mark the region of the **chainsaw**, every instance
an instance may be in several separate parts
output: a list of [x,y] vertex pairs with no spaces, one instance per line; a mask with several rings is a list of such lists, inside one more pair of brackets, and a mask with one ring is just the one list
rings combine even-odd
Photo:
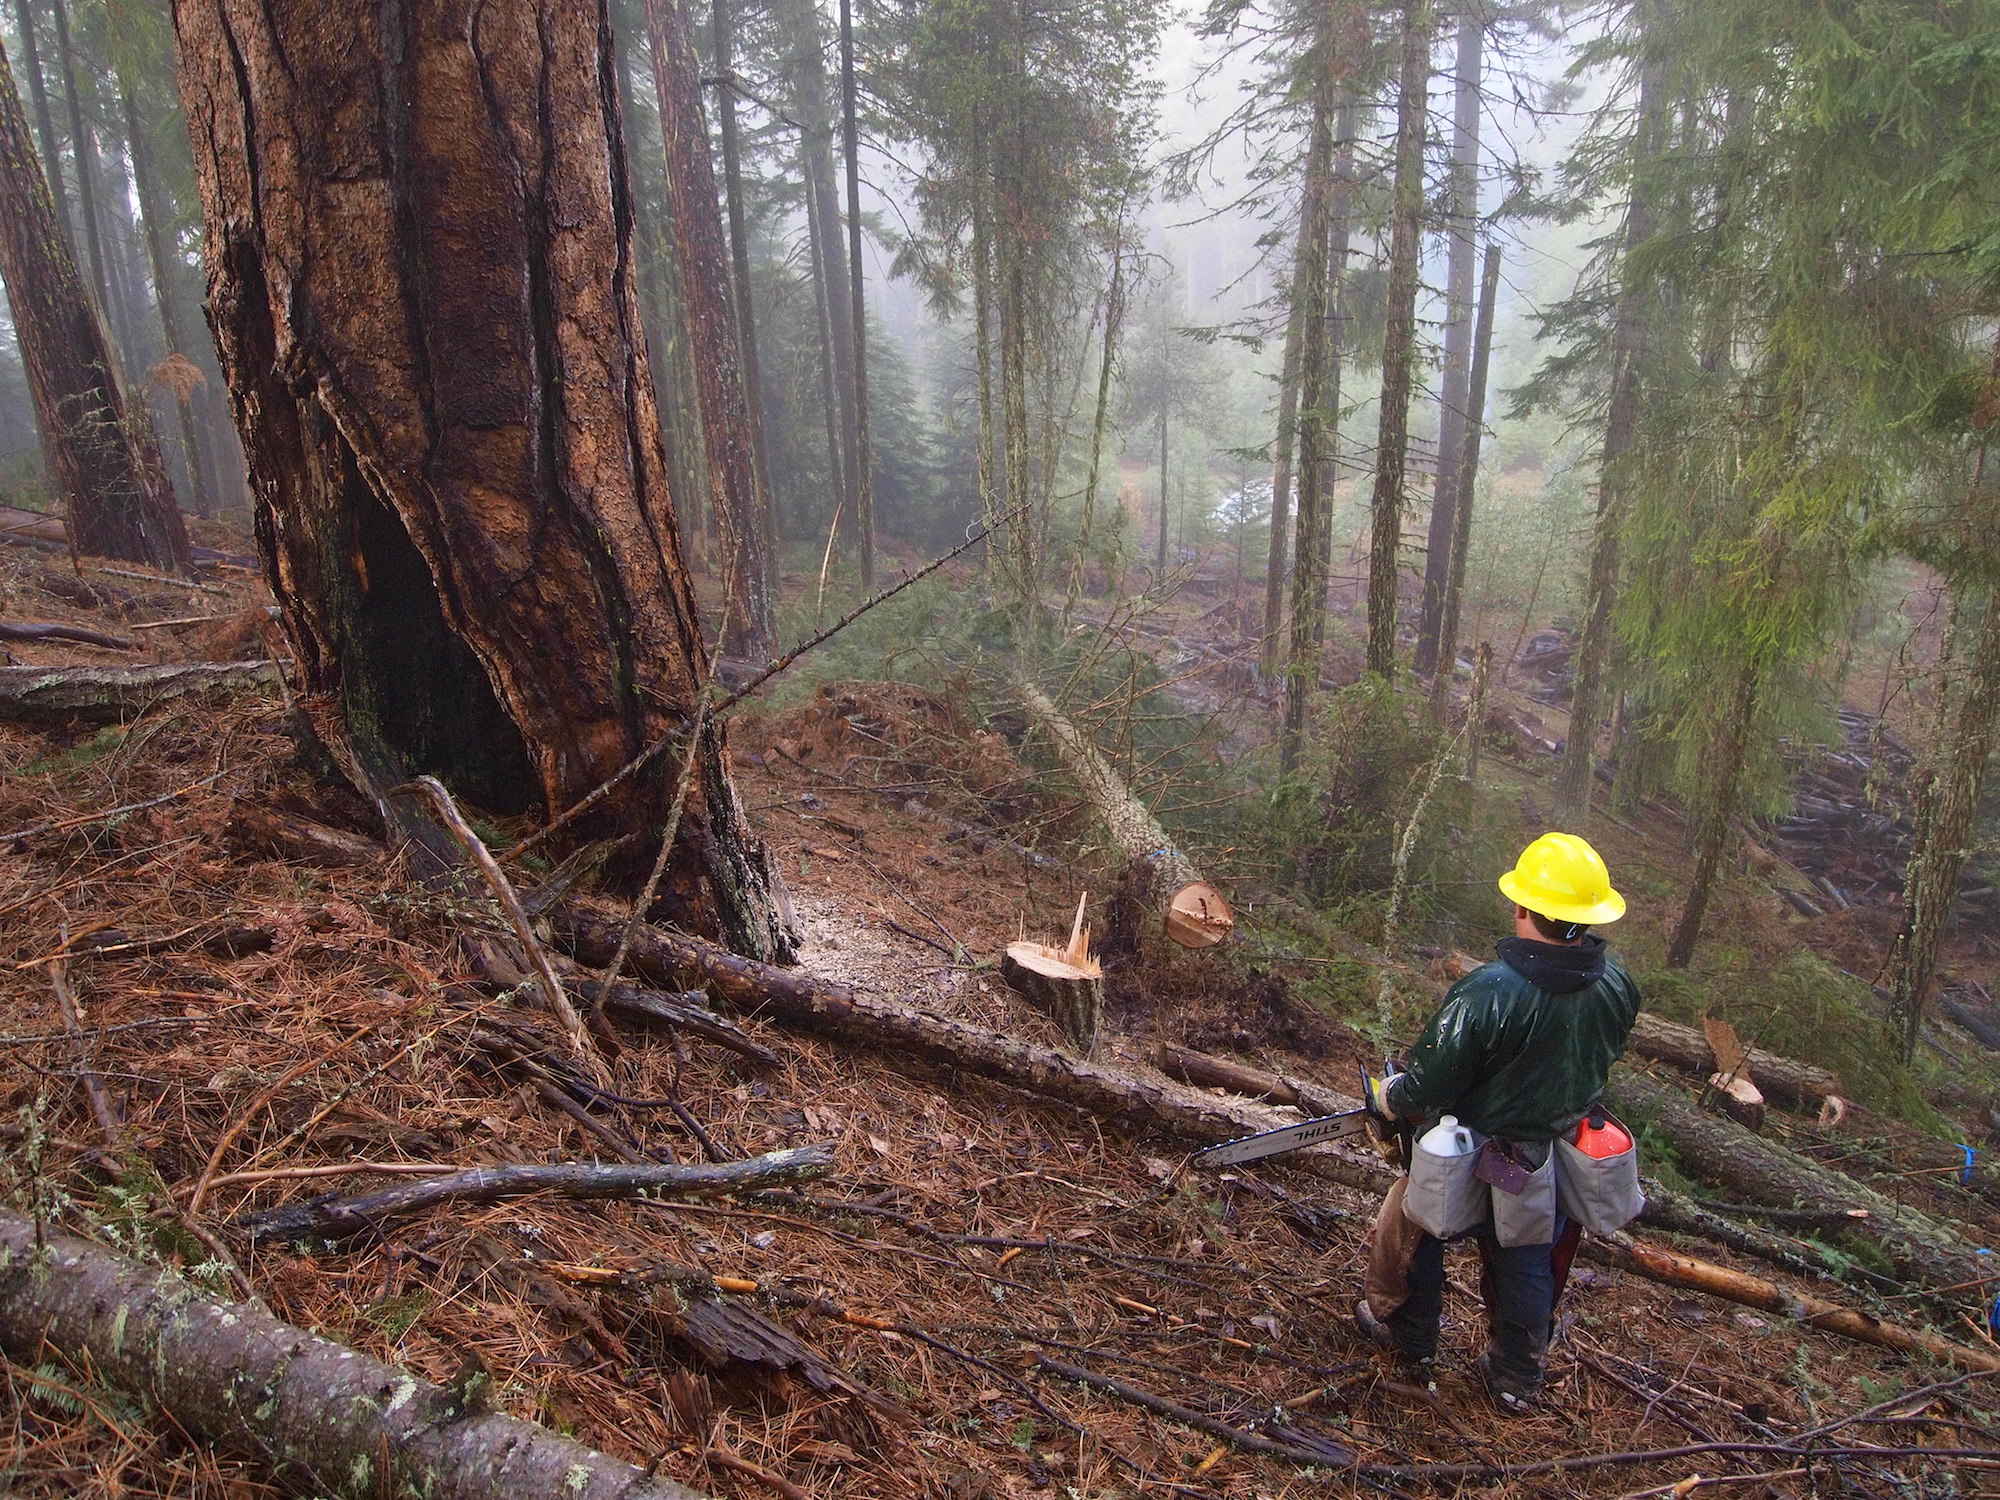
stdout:
[[[1216,1145],[1195,1153],[1191,1159],[1204,1166],[1217,1167],[1248,1162],[1334,1140],[1366,1136],[1375,1149],[1396,1164],[1402,1155],[1402,1125],[1379,1114],[1370,1104],[1358,1109],[1327,1115]],[[1361,1070],[1362,1096],[1364,1100],[1373,1099],[1371,1081],[1364,1065]]]

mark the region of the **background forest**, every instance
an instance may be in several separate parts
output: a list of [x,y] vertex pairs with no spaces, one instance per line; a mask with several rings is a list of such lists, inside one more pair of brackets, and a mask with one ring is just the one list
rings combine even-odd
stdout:
[[[335,1059],[320,1024],[388,1025],[330,997],[549,994],[574,1088],[519,1036],[474,1046],[531,1157],[656,1148],[634,1103],[667,1101],[713,1161],[832,1133],[889,1164],[918,1150],[892,1130],[1059,1142],[1002,1064],[956,1123],[885,1063],[901,1042],[824,1030],[784,1082],[745,1084],[758,1039],[681,1088],[689,1031],[608,1067],[593,1050],[621,979],[755,1009],[715,958],[643,956],[653,928],[874,994],[923,965],[940,1014],[1312,1112],[1412,1037],[1442,990],[1503,929],[1492,878],[1544,827],[1587,832],[1633,905],[1614,938],[1660,1020],[1651,1063],[1734,1075],[1711,1021],[1750,1047],[1773,1109],[1632,1074],[1618,1103],[1643,1131],[1657,1220],[1866,1302],[1869,1317],[1992,1348],[2000,1090],[1999,487],[1986,455],[2000,407],[2000,4],[1350,0],[603,0],[598,7],[403,7],[169,0],[6,0],[0,130],[0,642],[6,642],[7,916],[25,986],[101,928],[150,956],[252,930],[274,966],[338,932],[339,967],[260,970],[307,1018],[272,1047]],[[118,1100],[60,1127],[75,1173],[113,1172],[74,1139],[99,1127],[142,1142],[115,1191],[157,1200],[218,1291],[269,1290],[205,1203],[231,1151],[248,1238],[359,1090],[396,1172],[501,1128],[405,1075],[322,1080],[323,1114],[287,1113],[259,1092],[293,1064],[250,1047],[164,1083],[140,1057]],[[729,1416],[760,1459],[732,1469],[709,1388],[648,1399],[649,1441],[756,1487],[967,1494],[946,1471],[981,1446],[1017,1449],[1000,1492],[1163,1483],[1155,1438],[1097,1451],[967,1338],[972,1381],[1029,1429],[960,1414],[950,1461],[900,1472],[884,1404],[786,1365],[858,1427]],[[1188,1272],[1250,1208],[1256,1279],[1280,1276],[1291,1240],[1337,1255],[1360,1228],[1230,1180],[1225,1210],[1146,1157],[1127,1175],[1063,1141],[1099,1199],[1162,1199],[1128,1254]],[[470,1335],[438,1288],[493,1253],[455,1239],[416,1289],[385,1238],[364,1295],[284,1271],[275,1307],[425,1369]],[[608,1441],[583,1415],[628,1342],[528,1280],[505,1327],[516,1408]],[[228,675],[215,729],[163,696],[9,708],[33,672],[138,662]],[[1005,946],[1091,929],[1103,966],[1088,1016],[1009,1011]],[[474,847],[545,892],[514,925],[428,893]],[[88,996],[132,1025],[211,986],[140,964]],[[1334,1355],[1273,1325],[1266,1407],[1291,1383],[1347,1403]],[[1323,1439],[1280,1424],[1230,1493],[1277,1493]],[[1222,913],[1183,954],[1134,916],[1198,886]],[[72,1058],[9,1082],[35,1151],[62,1079],[102,1077]],[[846,1206],[836,1303],[884,1301]],[[35,1166],[9,1174],[37,1211],[110,1200]],[[590,1356],[533,1354],[532,1318],[554,1306]],[[551,915],[573,891],[618,909],[622,937]],[[1805,1431],[1818,1400],[1802,1342],[1785,1390]],[[539,1229],[591,1260],[585,1217],[557,1207]],[[458,26],[478,68],[408,63]],[[1532,1462],[1439,1438],[1421,1462]],[[1677,1409],[1678,1439],[1721,1441],[1714,1409]],[[130,890],[96,872],[169,838]],[[1160,1287],[1095,1294],[1159,1318]],[[912,1400],[925,1381],[902,1363],[871,1378]],[[839,1073],[833,1044],[861,1046],[878,1073]],[[1268,1420],[1224,1404],[1225,1445]],[[1590,1390],[1634,1392],[1615,1351]],[[534,1386],[531,1357],[586,1373]],[[1169,1365],[1198,1389],[1235,1373]],[[1771,1362],[1735,1347],[1730,1380]]]

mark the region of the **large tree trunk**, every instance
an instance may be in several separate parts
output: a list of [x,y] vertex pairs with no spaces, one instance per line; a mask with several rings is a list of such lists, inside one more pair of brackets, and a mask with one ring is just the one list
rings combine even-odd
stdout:
[[783,0],[791,44],[788,70],[801,136],[801,164],[813,243],[812,268],[817,299],[822,303],[822,329],[832,397],[828,418],[836,436],[829,441],[834,499],[847,535],[855,537],[854,456],[858,448],[852,308],[847,259],[840,253],[841,224],[833,146],[834,124],[829,97],[819,11],[810,0]]
[[110,301],[96,201],[96,166],[94,137],[85,123],[65,0],[50,0],[56,33],[58,70],[61,77],[69,119],[71,144],[78,188],[78,205],[91,276],[90,284],[97,297],[100,315],[109,316]]
[[[1465,432],[1455,468],[1453,523],[1435,663],[1434,702],[1441,709],[1454,674],[1459,637],[1464,581],[1484,427],[1485,399],[1502,256],[1500,245],[1488,245],[1482,273],[1472,365],[1468,380]],[[1470,732],[1468,751],[1468,776],[1472,778],[1479,751],[1479,730],[1476,725]]]
[[259,1302],[229,1303],[210,1299],[173,1272],[140,1265],[80,1239],[44,1231],[27,1217],[0,1209],[0,1344],[14,1359],[34,1364],[51,1349],[86,1364],[94,1378],[142,1398],[190,1438],[255,1455],[286,1488],[348,1500],[419,1494],[438,1500],[499,1500],[558,1495],[575,1500],[702,1500],[698,1493],[515,1417],[468,1408],[465,1393],[438,1386],[275,1317]]
[[755,496],[754,519],[759,554],[764,566],[764,589],[774,611],[779,587],[778,555],[775,507],[763,421],[763,395],[741,168],[741,153],[736,108],[731,0],[713,0],[713,20],[719,124],[724,168],[724,184],[748,437],[750,445]]
[[1461,478],[1466,430],[1473,418],[1469,396],[1474,321],[1475,229],[1479,201],[1478,168],[1483,21],[1475,5],[1464,8],[1457,24],[1452,158],[1446,212],[1449,243],[1447,308],[1438,439],[1438,463],[1429,526],[1418,638],[1413,667],[1421,677],[1452,666],[1441,650],[1459,508],[1469,496],[1469,482]]
[[1905,881],[1903,920],[1892,953],[1889,981],[1905,1061],[1914,1055],[1945,926],[1957,899],[1961,876],[1975,841],[1976,821],[1988,765],[2000,734],[2000,591],[1990,590],[1962,692],[1940,694],[1939,733],[1917,789],[1916,832]]
[[1736,686],[1709,750],[1714,771],[1706,807],[1696,810],[1695,864],[1679,917],[1668,942],[1664,963],[1669,969],[1684,968],[1691,962],[1723,855],[1728,844],[1757,708],[1760,673],[1756,662],[1747,659],[1738,666]]
[[[1293,297],[1301,326],[1294,413],[1298,421],[1298,524],[1287,673],[1281,737],[1281,763],[1288,772],[1296,765],[1303,741],[1307,706],[1318,683],[1320,650],[1314,623],[1323,603],[1323,584],[1318,566],[1321,533],[1330,525],[1329,465],[1337,415],[1326,410],[1324,384],[1329,340],[1328,303],[1327,219],[1334,130],[1330,59],[1322,57],[1316,75],[1301,211],[1299,258],[1294,269]],[[1321,37],[1320,48],[1330,48],[1331,38]]]
[[1277,666],[1284,615],[1284,598],[1292,564],[1288,558],[1292,517],[1298,369],[1301,355],[1303,328],[1300,275],[1307,258],[1307,222],[1302,203],[1301,220],[1289,294],[1289,309],[1280,380],[1262,641],[1260,645],[1260,670],[1268,675]]
[[126,403],[106,334],[82,285],[36,155],[11,71],[0,49],[0,236],[0,265],[37,415],[48,471],[68,510],[70,538],[81,553],[121,558],[177,572],[188,569],[188,543],[142,399]]
[[1326,210],[1327,227],[1324,272],[1316,307],[1308,306],[1301,347],[1301,375],[1308,346],[1320,339],[1312,405],[1304,409],[1313,424],[1311,465],[1301,464],[1296,483],[1297,519],[1291,586],[1288,656],[1281,750],[1287,769],[1295,763],[1305,741],[1308,709],[1318,684],[1326,620],[1326,599],[1332,547],[1332,517],[1346,318],[1344,276],[1350,236],[1357,109],[1351,95],[1343,98],[1333,121],[1338,144]]
[[[675,526],[636,299],[622,130],[605,8],[439,0],[396,12],[393,26],[366,0],[178,0],[174,20],[206,222],[213,321],[258,487],[258,533],[306,691],[355,778],[406,828],[388,789],[418,773],[435,773],[490,812],[567,809],[653,742],[689,725],[709,660]],[[676,919],[755,954],[789,952],[766,855],[750,834],[725,768],[723,734],[710,728],[691,749],[698,767],[661,903]],[[576,839],[664,826],[678,776],[669,755],[572,826]]]
[[48,187],[57,210],[57,222],[60,236],[74,259],[75,248],[64,207],[65,193],[60,151],[47,94],[46,80],[40,60],[33,13],[28,0],[15,0],[15,16],[23,54],[23,71],[28,80],[35,127]]
[[122,63],[117,70],[117,83],[125,122],[156,304],[168,356],[178,356],[187,369],[177,369],[166,378],[176,405],[181,441],[195,515],[206,517],[214,515],[213,492],[206,475],[192,402],[198,369],[193,365],[173,294],[174,264],[166,241],[168,217],[164,196],[153,169],[146,123],[142,120],[133,80]]
[[[1583,828],[1588,822],[1594,790],[1594,761],[1598,726],[1607,702],[1605,687],[1611,659],[1612,616],[1618,586],[1627,483],[1624,461],[1637,443],[1641,410],[1640,367],[1646,350],[1650,301],[1645,285],[1632,266],[1632,253],[1654,234],[1655,217],[1644,182],[1633,186],[1622,232],[1622,283],[1613,313],[1610,386],[1599,472],[1599,492],[1591,548],[1584,626],[1573,660],[1574,682],[1569,731],[1555,789],[1553,820],[1564,828]],[[1663,148],[1668,104],[1663,64],[1650,62],[1641,70],[1634,151],[1635,173],[1643,173]]]
[[855,452],[853,461],[855,525],[860,581],[863,592],[873,592],[875,536],[868,381],[865,284],[858,165],[857,93],[851,0],[840,0],[840,27],[843,117],[843,142],[846,179],[849,270],[854,359]]
[[1399,550],[1405,491],[1409,410],[1415,363],[1415,307],[1422,251],[1423,176],[1433,11],[1432,0],[1405,0],[1398,105],[1389,272],[1374,483],[1371,502],[1371,544],[1368,582],[1366,668],[1386,680],[1394,672]]
[[699,70],[685,0],[645,0],[650,50],[658,103],[681,294],[687,311],[692,360],[696,371],[711,501],[732,575],[724,604],[724,649],[762,659],[774,650],[775,608],[763,546],[754,453],[736,318],[730,299],[730,270],[710,143],[702,111]]

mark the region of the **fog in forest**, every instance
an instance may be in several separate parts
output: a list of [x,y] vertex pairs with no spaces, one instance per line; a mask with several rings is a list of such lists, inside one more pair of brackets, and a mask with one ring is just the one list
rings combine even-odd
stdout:
[[42,1496],[1009,1500],[1377,1494],[1972,1496],[2000,1465],[2000,780],[2000,192],[2000,0],[574,0],[5,0],[0,41],[0,1494]]

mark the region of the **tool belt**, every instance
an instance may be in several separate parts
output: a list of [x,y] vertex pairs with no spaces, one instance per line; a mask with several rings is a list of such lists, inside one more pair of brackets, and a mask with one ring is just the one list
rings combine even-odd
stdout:
[[1471,1132],[1476,1150],[1447,1158],[1420,1149],[1413,1151],[1403,1213],[1433,1236],[1444,1240],[1464,1236],[1490,1223],[1498,1244],[1509,1248],[1548,1244],[1555,1240],[1558,1211],[1590,1232],[1603,1235],[1622,1227],[1643,1209],[1635,1146],[1611,1157],[1591,1157],[1561,1137],[1552,1142],[1520,1143]]

